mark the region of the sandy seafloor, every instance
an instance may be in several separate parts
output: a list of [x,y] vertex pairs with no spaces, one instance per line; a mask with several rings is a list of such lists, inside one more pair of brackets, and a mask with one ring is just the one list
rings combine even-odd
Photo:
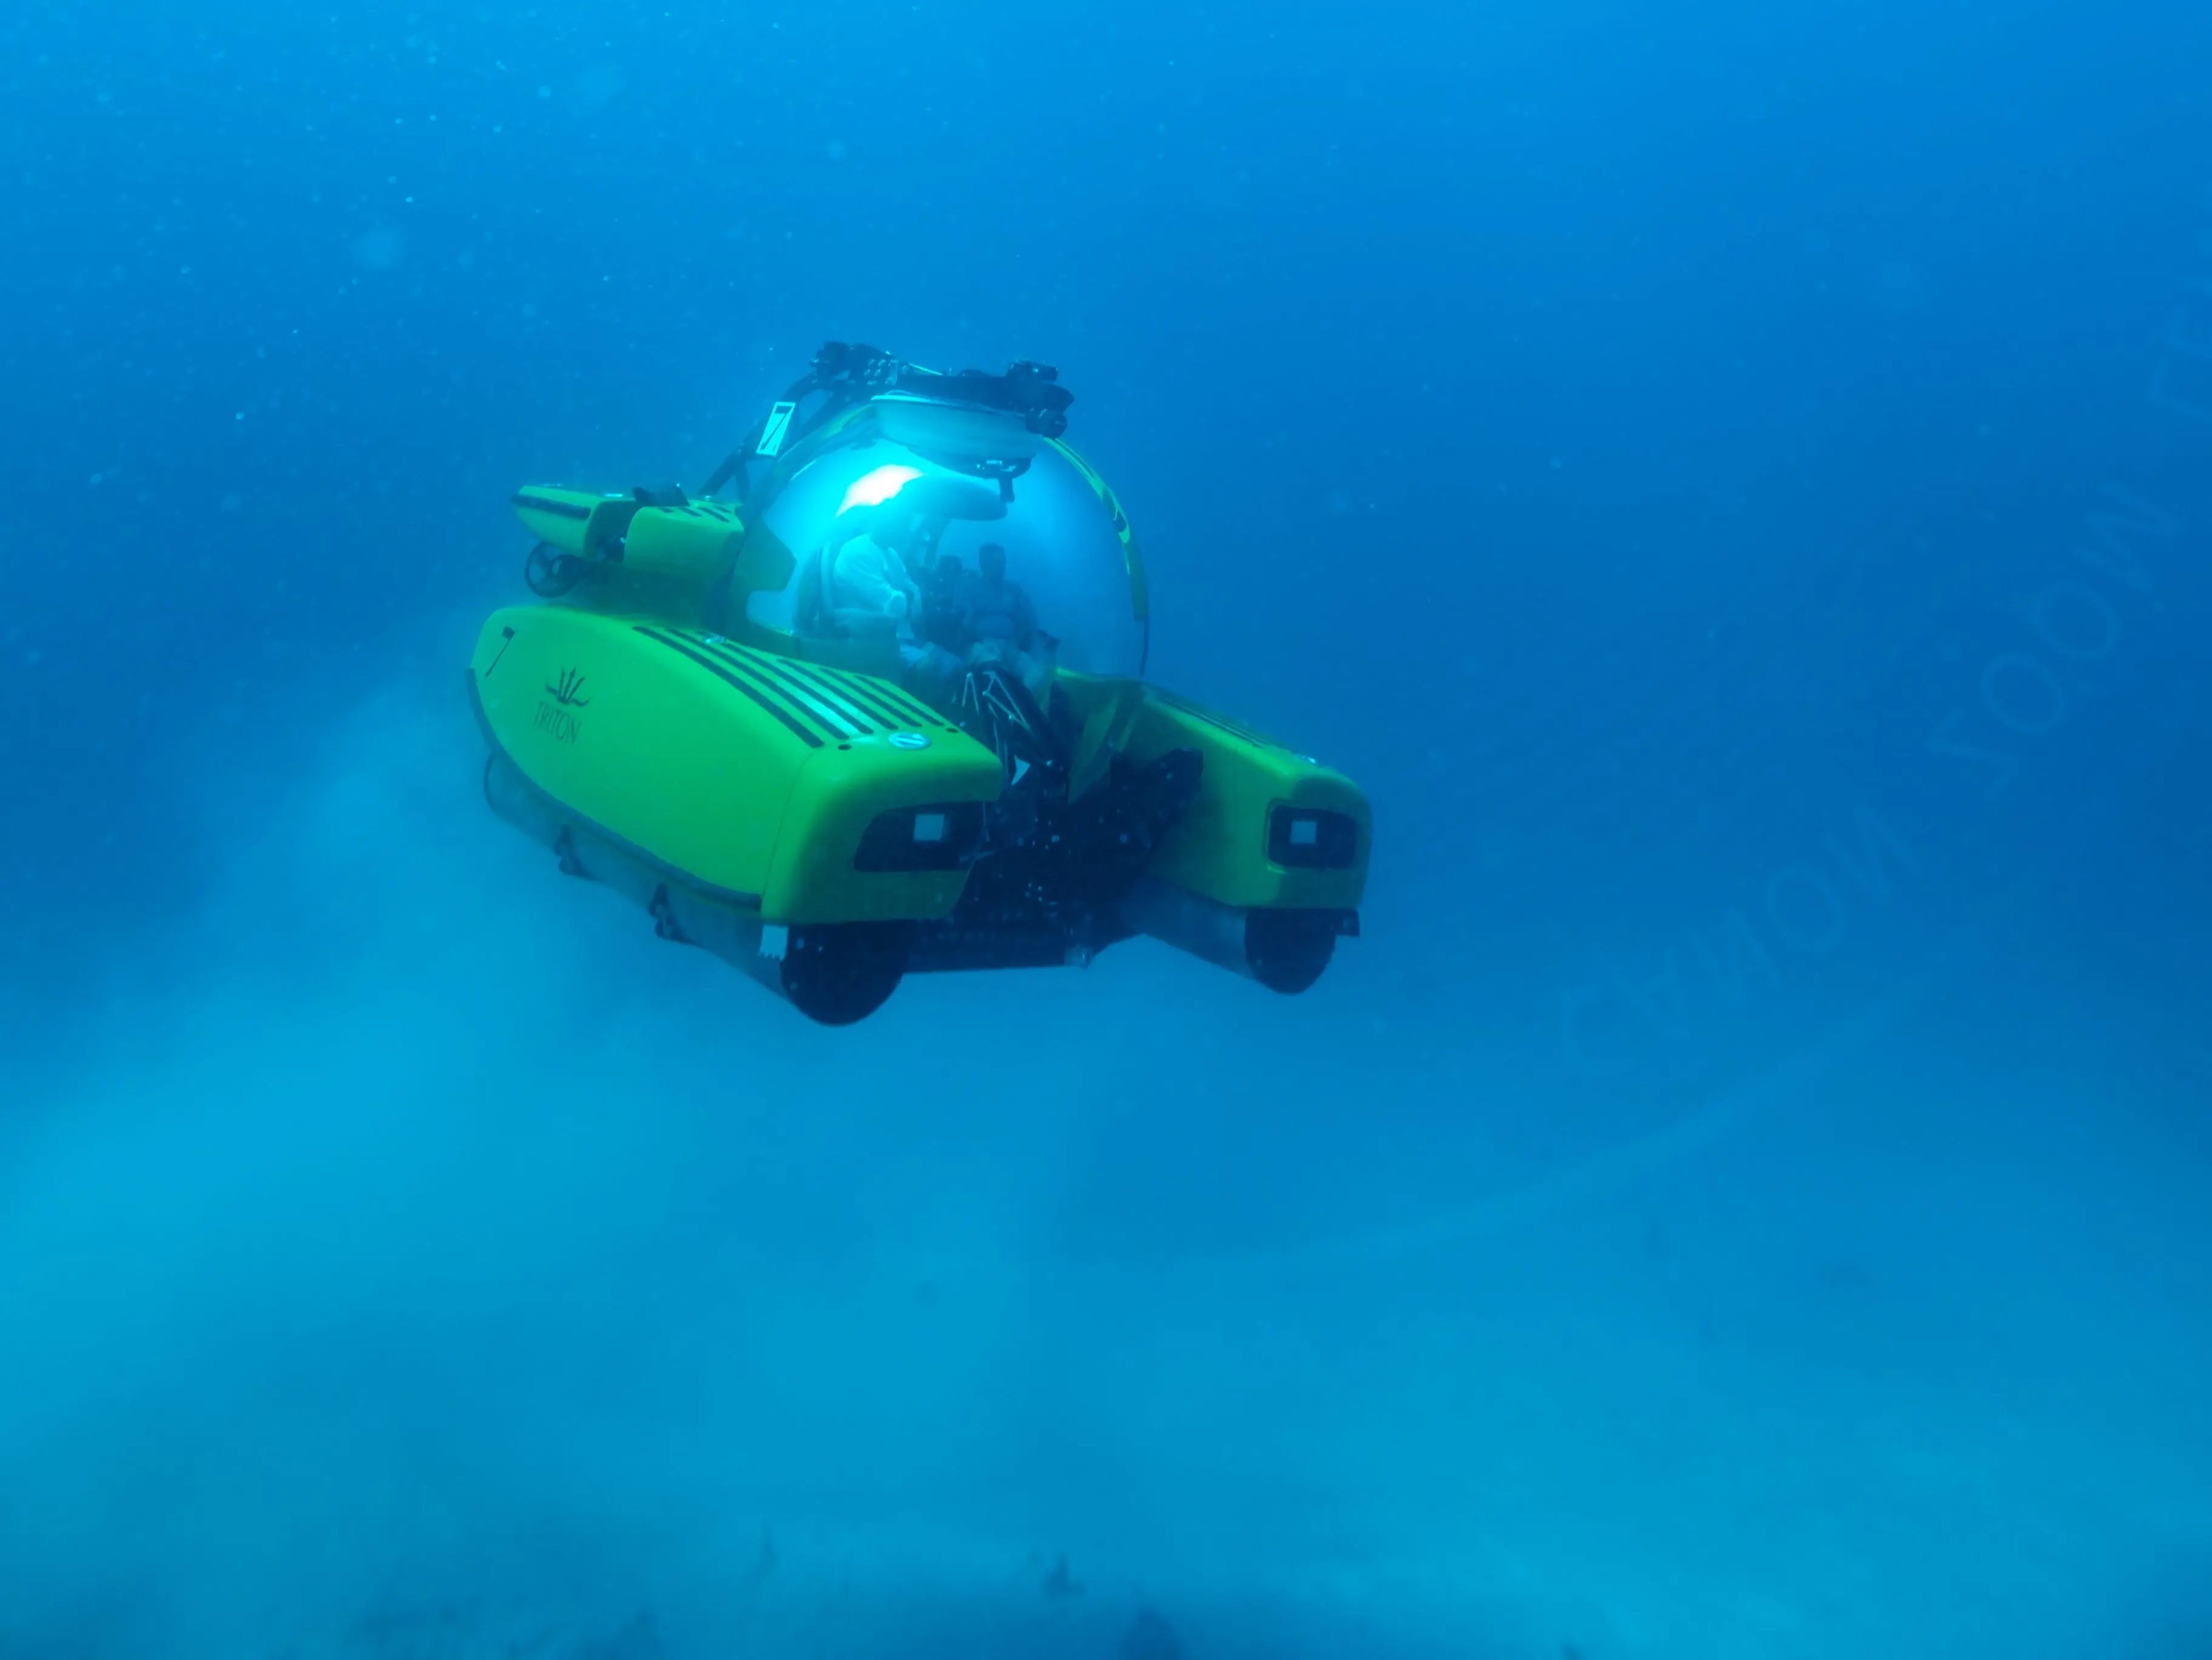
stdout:
[[[970,984],[909,982],[884,1016],[845,1033],[811,1029],[716,964],[656,946],[616,899],[558,879],[468,794],[466,744],[444,719],[394,704],[357,720],[294,810],[238,848],[225,897],[36,1073],[0,1165],[0,1655],[443,1657],[1293,1660],[1299,1657],[1766,1660],[2212,1653],[2212,1415],[2204,1412],[2197,1129],[2212,1071],[2176,1053],[2167,1018],[2038,961],[2031,942],[1975,933],[1791,1058],[1639,1134],[1544,1156],[1482,1140],[1522,1081],[1488,1059],[1479,1021],[1404,1016],[1361,960],[1391,950],[1376,928],[1310,999],[1279,1001],[1144,943],[1079,973],[1006,980],[986,1020]],[[1342,1162],[1336,1199],[1293,1201],[1270,1175],[1285,1152]]]

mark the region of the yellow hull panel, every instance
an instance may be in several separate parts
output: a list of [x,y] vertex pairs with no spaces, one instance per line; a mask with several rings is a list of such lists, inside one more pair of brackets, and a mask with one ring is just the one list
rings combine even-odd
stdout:
[[488,735],[529,781],[583,824],[634,849],[689,885],[780,923],[940,919],[953,907],[965,879],[963,871],[857,871],[853,865],[863,834],[878,815],[899,809],[996,800],[1003,783],[998,758],[937,714],[887,683],[762,653],[696,629],[555,605],[505,609],[487,621],[471,663],[471,684]]
[[[1364,794],[1349,779],[1224,716],[1143,682],[1061,677],[1084,722],[1078,745],[1077,787],[1103,770],[1106,755],[1118,751],[1141,766],[1175,749],[1196,750],[1204,758],[1200,792],[1180,821],[1167,833],[1148,870],[1156,879],[1227,906],[1355,910],[1364,897],[1371,837],[1371,810]],[[1340,814],[1356,827],[1350,861],[1329,869],[1285,866],[1271,857],[1270,829],[1278,809]]]

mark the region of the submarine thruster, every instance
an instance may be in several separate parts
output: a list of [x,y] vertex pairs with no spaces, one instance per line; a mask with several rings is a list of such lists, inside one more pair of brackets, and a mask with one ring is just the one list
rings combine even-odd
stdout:
[[716,952],[818,1022],[845,1025],[873,1012],[908,973],[1082,964],[1111,944],[1146,933],[1286,994],[1310,987],[1357,922],[1370,855],[1370,808],[1346,777],[1145,681],[1149,602],[1135,539],[1111,489],[1062,439],[1070,396],[1048,366],[1017,362],[1006,374],[931,372],[869,347],[830,344],[694,498],[672,484],[617,496],[532,486],[513,505],[535,541],[523,574],[538,602],[499,611],[484,623],[468,672],[469,693],[489,747],[483,784],[491,807],[558,854],[559,868],[629,894],[665,938]]

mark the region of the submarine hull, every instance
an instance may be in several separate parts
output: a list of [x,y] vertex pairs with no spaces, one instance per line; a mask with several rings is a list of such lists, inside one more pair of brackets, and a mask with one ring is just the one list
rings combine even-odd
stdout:
[[1285,994],[1306,990],[1328,964],[1337,939],[1357,933],[1369,830],[1367,802],[1347,780],[1221,716],[1139,681],[1062,677],[1066,719],[1078,735],[1069,802],[1045,818],[1021,817],[1001,755],[890,681],[790,660],[680,622],[555,605],[502,611],[485,623],[469,673],[470,696],[488,747],[483,786],[490,808],[554,855],[561,872],[604,885],[641,909],[661,938],[707,950],[817,1022],[848,1025],[880,1007],[905,975],[1086,964],[1114,943],[1147,935]]

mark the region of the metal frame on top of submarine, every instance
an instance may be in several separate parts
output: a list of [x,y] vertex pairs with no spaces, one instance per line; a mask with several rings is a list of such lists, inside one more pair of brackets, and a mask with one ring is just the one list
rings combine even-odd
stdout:
[[[1144,681],[1148,597],[1134,538],[1110,488],[1062,439],[1071,397],[1050,367],[1021,362],[1002,374],[924,370],[871,347],[829,344],[694,499],[672,484],[618,496],[532,486],[513,498],[533,547],[524,575],[541,603],[501,610],[484,623],[469,671],[469,692],[489,749],[483,784],[492,808],[557,854],[562,871],[606,883],[647,909],[660,937],[713,950],[818,1022],[842,1025],[875,1012],[907,973],[1081,964],[1117,941],[1146,933],[1285,994],[1306,990],[1358,924],[1370,853],[1370,808],[1346,777]],[[931,649],[918,619],[840,609],[825,565],[856,532],[893,508],[904,514],[905,560],[917,593],[992,541],[1037,619],[1029,651]]]

